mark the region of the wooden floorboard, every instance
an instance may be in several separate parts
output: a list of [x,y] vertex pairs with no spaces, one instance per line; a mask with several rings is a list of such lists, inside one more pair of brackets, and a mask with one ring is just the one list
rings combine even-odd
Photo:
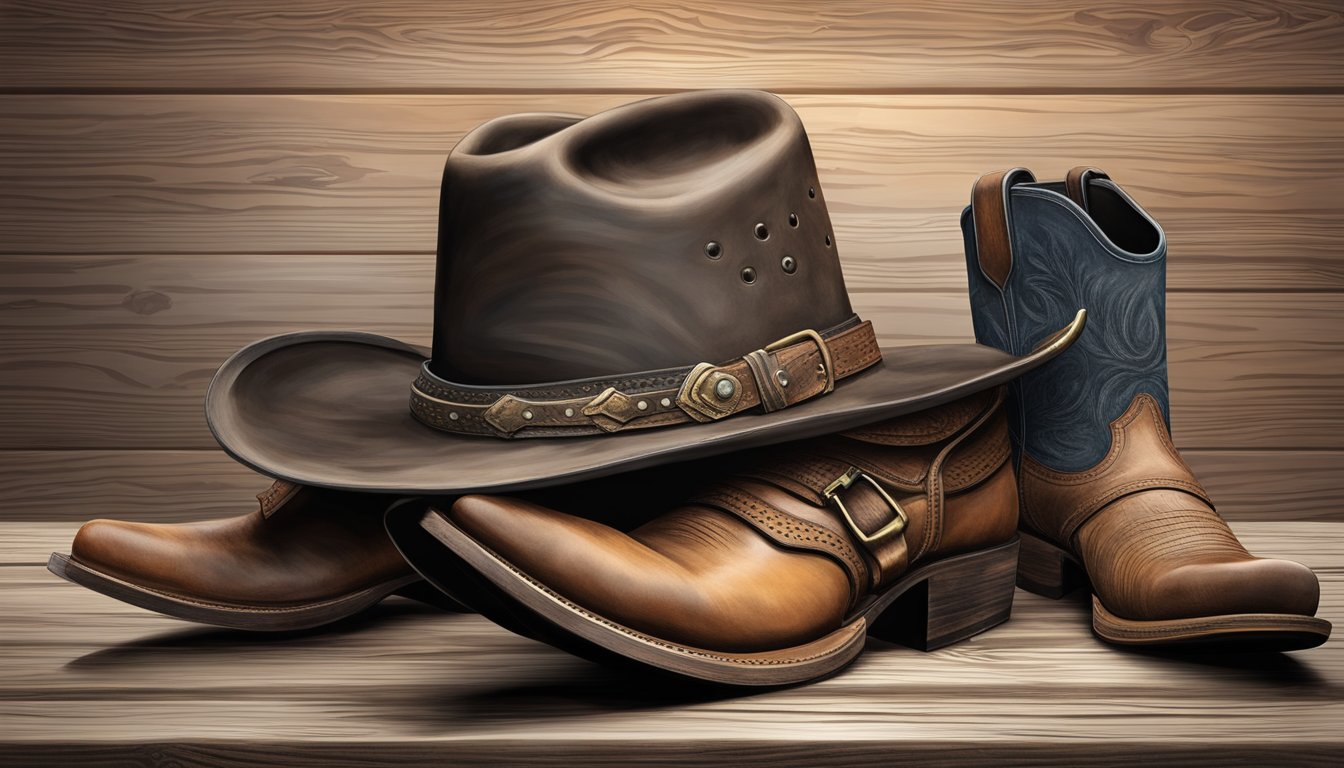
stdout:
[[[268,487],[271,481],[238,464],[216,448],[196,450],[90,450],[0,451],[0,521],[83,521],[97,517],[155,522],[184,522],[219,518],[251,512],[256,508],[255,495]],[[1344,451],[1254,451],[1186,450],[1182,454],[1227,520],[1330,520],[1344,522]]]
[[[961,244],[957,220],[977,174],[1022,164],[1055,179],[1077,162],[1102,166],[1130,190],[1166,228],[1171,245],[1172,285],[1177,288],[1334,289],[1344,287],[1344,218],[1338,178],[1344,175],[1344,135],[1337,131],[1343,96],[956,96],[788,95],[808,129],[842,256],[855,265],[856,275],[887,288],[903,286],[907,275],[926,287],[934,269],[941,285],[954,284]],[[588,113],[638,99],[634,94],[519,94],[452,96],[9,96],[0,113],[0,252],[13,254],[430,253],[435,247],[438,190],[444,158],[463,133],[497,114],[533,110]]]
[[800,90],[1182,89],[1339,88],[1344,85],[1344,20],[1335,2],[1158,1],[1129,6],[1037,0],[1006,5],[986,0],[910,4],[845,1],[760,3],[695,0],[636,5],[589,0],[509,0],[487,3],[447,3],[422,0],[330,4],[316,0],[290,1],[281,10],[262,2],[107,2],[103,0],[9,0],[0,13],[0,87],[11,89],[362,89],[472,90],[675,89],[713,86]]
[[[575,764],[590,755],[602,764],[741,761],[805,766],[821,759],[877,759],[884,763],[1067,764],[1087,758],[1104,762],[1140,752],[1213,764],[1258,756],[1267,762],[1329,764],[1344,754],[1344,647],[1337,642],[1297,654],[1239,657],[1139,654],[1106,647],[1091,636],[1081,595],[1056,602],[1020,592],[1011,622],[967,642],[926,654],[873,641],[856,665],[831,680],[790,690],[744,695],[690,688],[603,669],[498,629],[476,616],[445,615],[410,602],[393,602],[331,631],[289,636],[258,636],[194,627],[150,614],[61,581],[33,563],[68,542],[73,524],[0,524],[0,641],[0,758],[79,765],[157,754],[190,765],[285,761],[424,761],[477,758],[506,763]],[[1323,584],[1321,617],[1344,621],[1344,525],[1336,523],[1237,523],[1234,527],[1252,552],[1297,559],[1317,569]]]

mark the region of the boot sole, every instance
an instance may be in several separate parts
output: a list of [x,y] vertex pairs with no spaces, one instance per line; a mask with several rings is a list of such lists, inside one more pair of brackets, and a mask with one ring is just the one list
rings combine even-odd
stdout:
[[464,611],[462,606],[423,582],[419,576],[413,574],[328,600],[285,606],[258,606],[204,601],[132,583],[94,569],[65,554],[52,553],[47,564],[48,570],[66,580],[120,601],[178,619],[229,628],[255,631],[278,632],[310,629],[354,616],[392,595],[400,595],[448,610]]
[[1131,646],[1173,646],[1202,647],[1212,650],[1232,652],[1286,651],[1311,648],[1324,643],[1333,629],[1329,621],[1315,617],[1292,614],[1255,613],[1232,614],[1164,620],[1133,620],[1120,617],[1108,610],[1092,590],[1084,568],[1071,555],[1048,542],[1026,533],[1021,533],[1022,548],[1016,584],[1025,590],[1051,598],[1059,598],[1080,588],[1087,588],[1092,598],[1093,630],[1098,637],[1113,644]]
[[431,509],[420,519],[420,527],[443,547],[431,561],[420,557],[413,563],[431,583],[444,583],[456,596],[500,625],[593,661],[628,664],[706,682],[738,686],[782,686],[817,680],[838,672],[862,653],[868,635],[928,651],[963,640],[1008,620],[1011,611],[1018,549],[1017,539],[993,548],[952,557],[916,569],[868,601],[838,629],[811,642],[789,648],[749,653],[723,652],[698,648],[651,636],[590,611],[550,589],[469,536],[438,511]]

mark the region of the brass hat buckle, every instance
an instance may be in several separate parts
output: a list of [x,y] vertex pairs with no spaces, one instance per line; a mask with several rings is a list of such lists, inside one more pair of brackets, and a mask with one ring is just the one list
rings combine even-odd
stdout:
[[775,352],[803,341],[812,341],[818,349],[821,359],[818,372],[825,377],[825,386],[820,394],[827,394],[834,390],[836,379],[834,367],[830,351],[825,341],[817,331],[810,329],[806,329],[792,334],[765,346],[762,351],[769,353]]

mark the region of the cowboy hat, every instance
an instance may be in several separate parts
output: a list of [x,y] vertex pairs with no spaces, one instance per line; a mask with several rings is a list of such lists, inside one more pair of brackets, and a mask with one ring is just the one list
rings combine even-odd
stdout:
[[264,474],[304,485],[425,495],[522,490],[840,431],[941,404],[1011,379],[1061,353],[1082,331],[1083,313],[1044,346],[1021,357],[974,343],[881,348],[872,326],[852,312],[808,138],[797,115],[778,97],[754,91],[708,91],[653,98],[587,117],[553,114],[512,115],[488,122],[461,139],[446,162],[441,195],[432,351],[368,333],[305,332],[258,340],[225,362],[210,385],[205,405],[211,431],[228,454]]

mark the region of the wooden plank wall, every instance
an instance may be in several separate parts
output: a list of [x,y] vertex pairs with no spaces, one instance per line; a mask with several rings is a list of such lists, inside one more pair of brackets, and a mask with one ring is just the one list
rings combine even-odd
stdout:
[[1228,517],[1246,519],[1344,519],[1344,130],[1344,14],[1337,2],[1045,2],[670,2],[629,6],[592,0],[461,2],[140,2],[4,0],[0,4],[0,518],[14,520],[114,516],[179,520],[243,511],[262,481],[220,455],[205,428],[200,402],[214,367],[239,346],[264,335],[300,329],[359,328],[427,343],[438,180],[443,158],[463,133],[489,117],[520,110],[591,112],[656,93],[707,87],[756,87],[784,94],[809,128],[854,303],[893,342],[970,338],[956,218],[977,173],[1021,163],[1051,177],[1082,161],[1106,168],[1165,224],[1171,242],[1169,316],[1174,435]]

